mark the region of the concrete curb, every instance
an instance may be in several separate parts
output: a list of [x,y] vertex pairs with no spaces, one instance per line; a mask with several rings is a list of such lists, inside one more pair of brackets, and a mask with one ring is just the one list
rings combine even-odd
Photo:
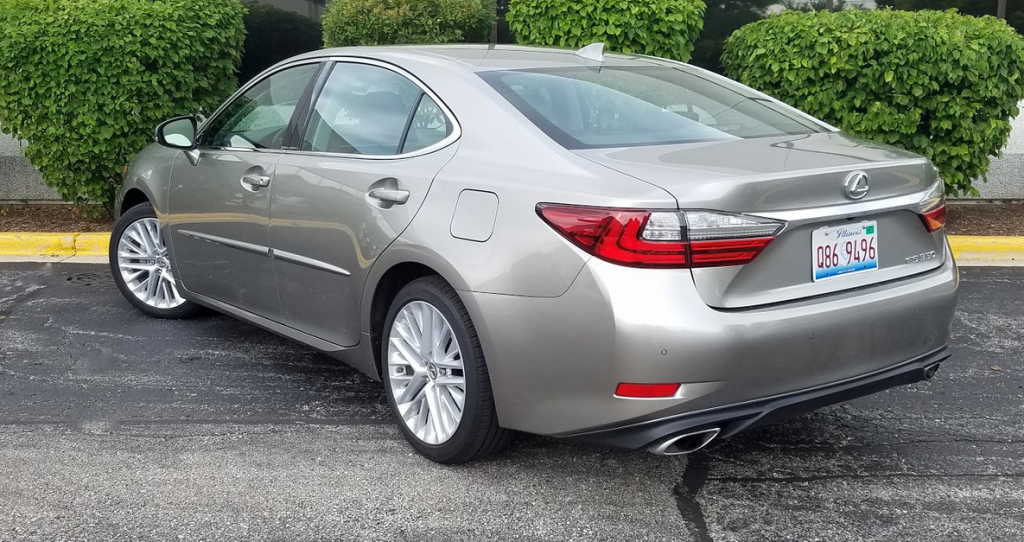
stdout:
[[[109,232],[85,233],[41,233],[0,232],[0,256],[57,258],[62,257],[88,257],[101,258],[107,255],[110,236]],[[964,265],[1024,265],[1024,236],[949,236],[950,245],[958,262]]]

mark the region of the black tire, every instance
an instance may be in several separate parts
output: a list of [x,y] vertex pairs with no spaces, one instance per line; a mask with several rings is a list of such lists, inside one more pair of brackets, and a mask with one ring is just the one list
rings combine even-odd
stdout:
[[113,230],[108,251],[110,268],[115,282],[123,297],[134,307],[148,316],[166,319],[181,319],[193,317],[202,311],[202,306],[186,299],[181,305],[171,308],[163,308],[150,306],[135,296],[126,283],[120,271],[118,259],[119,242],[126,229],[133,224],[143,219],[153,219],[157,217],[153,206],[149,203],[143,203],[128,210],[119,218]]
[[[480,342],[467,310],[454,289],[440,276],[430,276],[414,280],[400,290],[389,309],[382,336],[381,372],[388,402],[402,434],[417,451],[432,461],[444,464],[459,464],[477,460],[501,451],[507,447],[514,433],[499,426],[490,380]],[[414,301],[424,301],[436,307],[450,324],[461,351],[466,387],[466,393],[460,425],[449,440],[439,445],[431,445],[419,439],[403,422],[392,393],[387,361],[389,337],[397,315],[403,307]]]

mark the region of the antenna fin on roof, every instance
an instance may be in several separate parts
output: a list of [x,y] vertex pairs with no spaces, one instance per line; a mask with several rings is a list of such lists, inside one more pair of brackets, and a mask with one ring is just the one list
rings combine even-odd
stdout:
[[604,44],[601,42],[596,42],[581,48],[575,52],[575,55],[585,59],[600,62],[604,62],[605,59],[604,54]]

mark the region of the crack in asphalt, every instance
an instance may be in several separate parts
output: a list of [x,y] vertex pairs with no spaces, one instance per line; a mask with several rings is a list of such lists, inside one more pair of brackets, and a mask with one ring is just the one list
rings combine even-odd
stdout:
[[698,494],[707,482],[709,473],[709,466],[706,454],[689,455],[687,465],[682,477],[682,481],[674,487],[673,492],[676,498],[678,509],[684,520],[694,526],[697,542],[715,542],[710,533],[706,518],[698,498]]
[[0,318],[5,318],[13,313],[15,308],[37,297],[48,288],[44,285],[37,286],[29,286],[26,292],[13,296],[4,299],[4,303],[0,305]]

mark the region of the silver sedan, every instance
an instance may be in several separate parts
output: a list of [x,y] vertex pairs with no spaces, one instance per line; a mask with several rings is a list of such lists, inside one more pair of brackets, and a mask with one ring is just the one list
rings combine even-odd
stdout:
[[516,431],[567,437],[664,454],[687,453],[751,427],[842,400],[931,377],[949,354],[946,347],[959,279],[945,236],[944,185],[931,163],[922,157],[844,133],[752,89],[686,64],[651,57],[605,54],[599,43],[577,51],[468,45],[337,49],[313,52],[282,62],[247,84],[206,120],[178,117],[157,127],[157,141],[132,160],[119,195],[109,264],[126,300],[151,317],[183,318],[210,307],[326,352],[383,382],[397,424],[412,446],[432,461],[467,462],[502,450]]

